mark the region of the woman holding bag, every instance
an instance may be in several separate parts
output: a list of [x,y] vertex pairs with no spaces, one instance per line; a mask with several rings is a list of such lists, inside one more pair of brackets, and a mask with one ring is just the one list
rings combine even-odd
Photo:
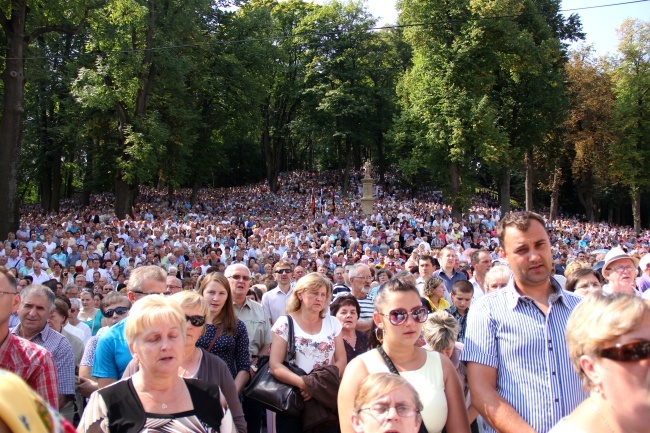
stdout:
[[[297,283],[288,300],[286,310],[293,320],[294,338],[296,353],[295,365],[308,374],[316,367],[321,366],[335,365],[342,375],[346,365],[346,356],[341,332],[342,326],[336,317],[326,315],[332,295],[332,283],[319,273],[310,273],[301,278]],[[302,377],[292,372],[283,363],[287,353],[289,328],[287,316],[281,316],[271,329],[274,333],[269,362],[270,373],[279,381],[297,387],[305,401],[309,401],[312,397],[306,384]],[[276,420],[276,431],[284,433],[302,432],[301,418],[287,416],[278,412]]]

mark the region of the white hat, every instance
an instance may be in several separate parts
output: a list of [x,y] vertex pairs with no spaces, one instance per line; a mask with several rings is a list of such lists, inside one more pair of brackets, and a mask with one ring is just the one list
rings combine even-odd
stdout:
[[632,257],[626,253],[623,249],[619,247],[615,247],[608,252],[605,257],[603,268],[602,267],[603,272],[614,262],[623,259],[629,259],[633,261],[636,267],[640,266],[639,265],[639,259]]

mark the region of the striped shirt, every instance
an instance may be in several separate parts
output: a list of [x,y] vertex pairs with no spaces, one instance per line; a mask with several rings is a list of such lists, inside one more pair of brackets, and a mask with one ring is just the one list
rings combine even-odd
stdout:
[[[473,304],[468,314],[465,348],[461,354],[461,360],[487,365],[497,370],[496,390],[534,430],[540,433],[546,433],[564,417],[569,415],[586,397],[579,377],[572,368],[565,339],[566,323],[571,313],[580,301],[579,297],[562,290],[555,281],[551,280],[555,292],[549,296],[549,310],[545,316],[531,297],[519,295],[512,277],[506,288],[482,297]],[[486,424],[484,431],[490,433],[495,431]]]
[[[374,309],[374,301],[369,297],[367,296],[361,299],[356,298],[360,306],[360,313],[359,320],[372,320]],[[349,292],[341,292],[336,296],[335,296],[333,300],[337,299],[338,297],[345,296],[354,296]]]

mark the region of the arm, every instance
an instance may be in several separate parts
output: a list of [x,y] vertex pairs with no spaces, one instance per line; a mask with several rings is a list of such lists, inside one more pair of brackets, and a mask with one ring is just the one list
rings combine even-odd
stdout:
[[499,432],[508,433],[535,433],[531,426],[527,424],[515,410],[496,390],[497,374],[497,370],[491,367],[473,362],[468,362],[468,379],[472,400],[472,404],[489,424]]
[[373,321],[372,319],[364,319],[362,320],[358,320],[357,324],[355,328],[355,329],[360,331],[363,332],[368,332],[372,329]]
[[248,335],[245,324],[239,320],[237,322],[237,332],[235,338],[235,357],[237,369],[237,373],[234,379],[236,388],[238,393],[242,392],[246,384],[250,378],[250,359]]
[[341,433],[355,433],[351,420],[354,404],[354,399],[362,381],[369,375],[364,362],[358,358],[354,358],[347,367],[342,379],[338,394],[338,410]]
[[462,388],[457,374],[453,365],[447,356],[440,356],[442,367],[445,387],[445,393],[448,409],[448,414],[445,428],[448,433],[470,433],[468,415],[465,406],[465,402]]
[[339,375],[342,377],[347,364],[347,356],[345,351],[342,333],[338,334],[335,339],[335,348],[334,355],[333,364],[337,366],[339,370]]
[[287,351],[288,343],[278,335],[274,333],[269,360],[269,369],[271,374],[278,380],[282,382],[299,388],[302,390],[308,390],[302,378],[291,371],[286,367],[283,364]]

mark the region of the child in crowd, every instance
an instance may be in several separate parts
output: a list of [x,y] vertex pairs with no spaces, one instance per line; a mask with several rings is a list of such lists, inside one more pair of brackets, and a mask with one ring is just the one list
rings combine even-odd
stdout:
[[451,300],[452,298],[453,305],[446,310],[455,318],[458,323],[459,328],[457,342],[464,343],[466,327],[467,325],[467,315],[474,291],[473,284],[466,280],[459,280],[454,283],[452,287]]

